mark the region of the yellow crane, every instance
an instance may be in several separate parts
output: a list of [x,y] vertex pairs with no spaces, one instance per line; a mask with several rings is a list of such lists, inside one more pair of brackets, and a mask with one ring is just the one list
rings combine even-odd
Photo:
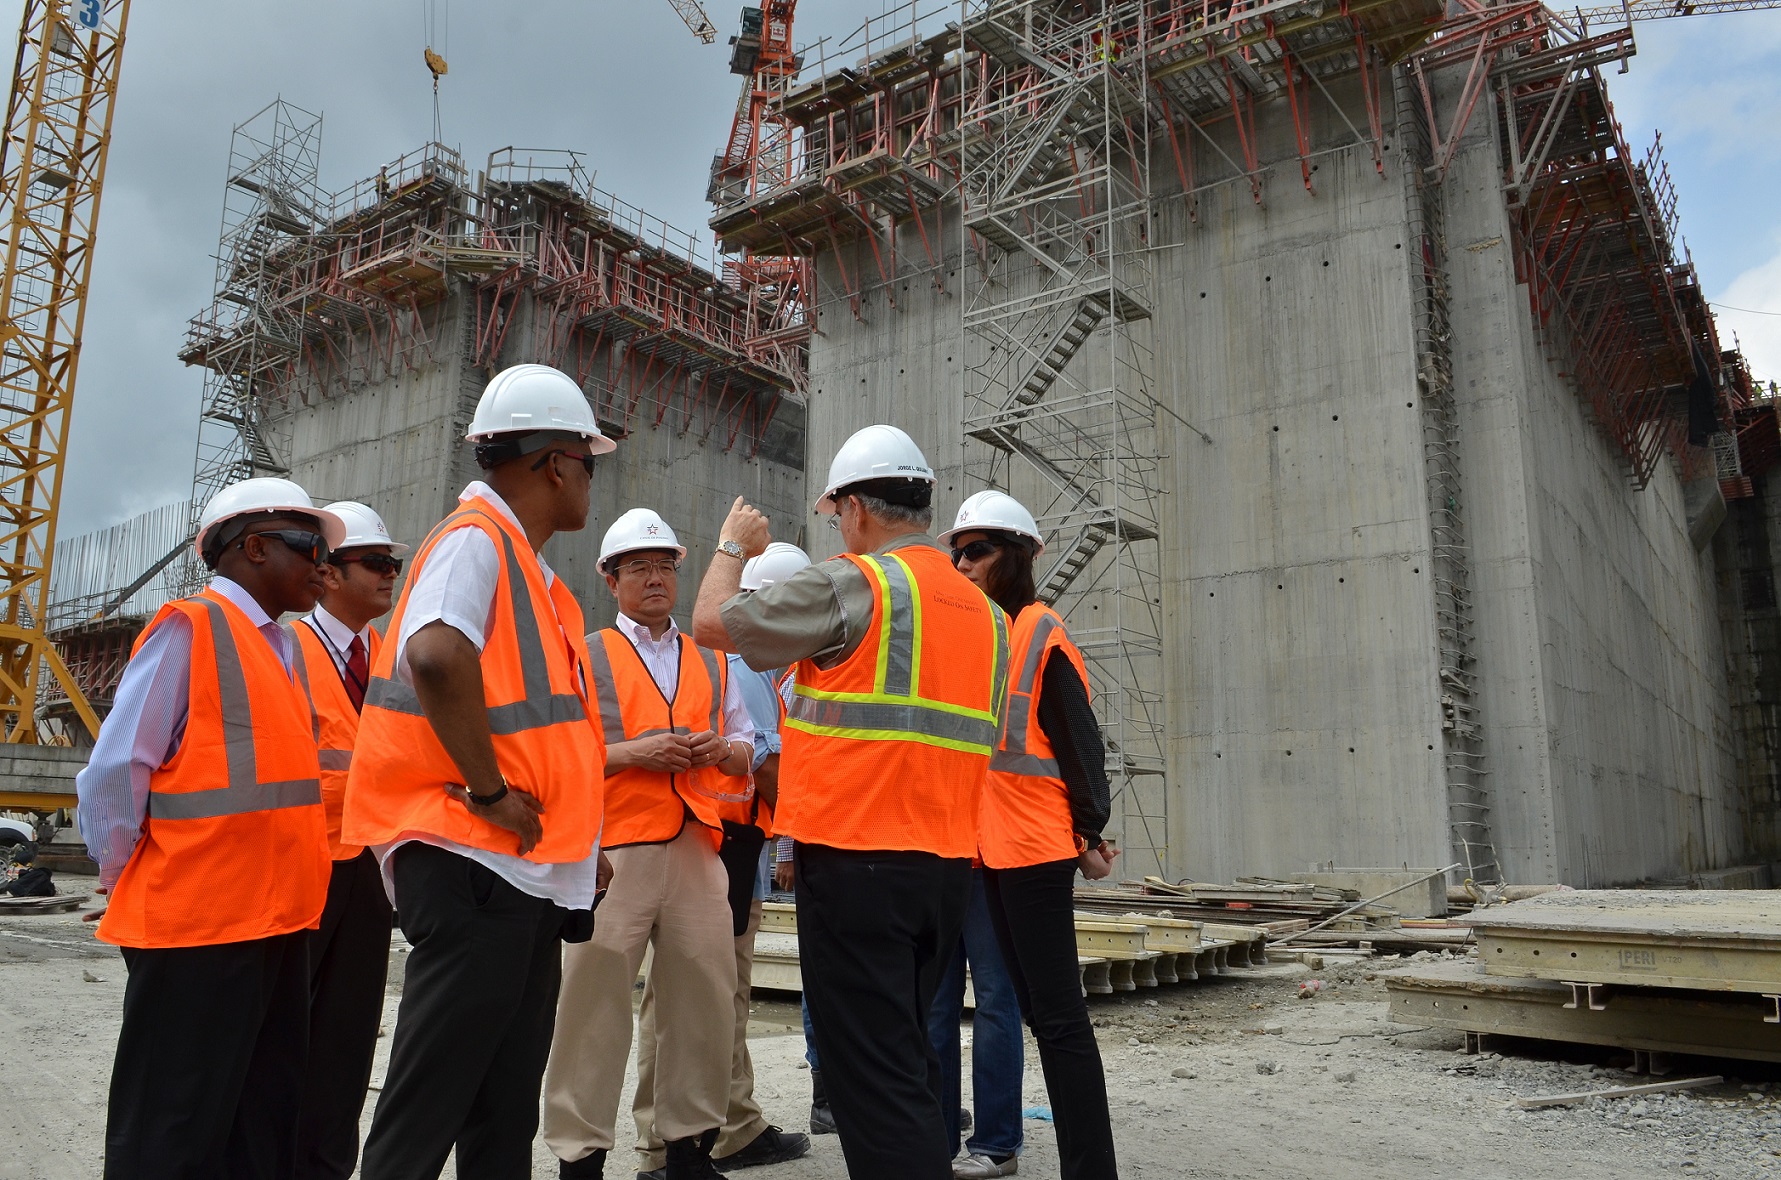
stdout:
[[46,633],[46,614],[64,461],[111,126],[130,0],[26,0],[0,158],[0,187],[6,236],[3,277],[0,281],[0,739],[10,743],[38,742],[37,707],[49,675],[58,682],[88,730],[96,735],[99,722]]

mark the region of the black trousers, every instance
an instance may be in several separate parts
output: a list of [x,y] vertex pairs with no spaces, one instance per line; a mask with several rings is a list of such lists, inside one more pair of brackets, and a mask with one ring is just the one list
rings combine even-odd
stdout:
[[456,1146],[458,1175],[469,1180],[529,1180],[540,1108],[541,1082],[551,1043],[561,971],[562,912],[550,901],[526,895],[471,859],[424,843],[408,843],[395,851],[394,880],[402,927],[413,948],[408,957],[388,1073],[363,1150],[362,1180],[434,1180]]
[[800,966],[824,1080],[851,1180],[951,1180],[951,1152],[942,1112],[939,1063],[926,1031],[937,983],[959,942],[970,886],[970,861],[916,852],[851,851],[800,843],[796,847]]
[[1075,859],[1012,869],[983,871],[990,913],[1024,1019],[1035,1037],[1053,1113],[1062,1180],[1116,1180],[1117,1170],[1103,1067],[1081,987],[1073,914]]
[[284,1180],[294,1175],[297,1117],[308,1035],[308,931],[264,939],[190,948],[123,949],[128,978],[108,1103],[104,1176],[109,1180]]
[[384,996],[391,939],[391,913],[376,857],[368,848],[353,858],[334,862],[320,928],[310,933],[309,1052],[300,1108],[297,1166],[298,1180],[347,1180],[355,1168],[359,1146],[359,1122],[370,1078]]

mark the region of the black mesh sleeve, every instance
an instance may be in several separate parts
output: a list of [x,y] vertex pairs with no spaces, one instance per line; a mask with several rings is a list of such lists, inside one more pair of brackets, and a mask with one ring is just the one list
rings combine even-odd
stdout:
[[1043,670],[1038,711],[1039,725],[1054,750],[1070,800],[1074,830],[1092,847],[1097,844],[1110,815],[1110,790],[1105,768],[1105,752],[1102,737],[1085,687],[1074,665],[1062,651],[1053,649]]

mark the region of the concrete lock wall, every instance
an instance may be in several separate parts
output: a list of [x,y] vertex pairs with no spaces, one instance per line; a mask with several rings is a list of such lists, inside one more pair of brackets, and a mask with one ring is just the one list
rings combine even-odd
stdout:
[[[1412,217],[1389,105],[1384,174],[1332,112],[1313,113],[1314,195],[1302,185],[1288,110],[1279,102],[1255,109],[1265,200],[1258,207],[1240,176],[1200,193],[1192,223],[1164,143],[1154,146],[1154,389],[1171,409],[1214,438],[1210,446],[1164,415],[1163,575],[1171,860],[1179,875],[1285,874],[1318,863],[1438,865],[1450,862],[1427,476],[1413,334]],[[1690,543],[1682,485],[1672,463],[1639,491],[1579,397],[1544,356],[1514,271],[1491,116],[1482,105],[1444,185],[1460,459],[1471,552],[1479,708],[1498,853],[1507,879],[1610,886],[1726,865],[1751,857],[1765,828],[1739,786],[1712,553]],[[936,514],[944,523],[974,486],[964,479],[961,294],[975,274],[960,275],[956,210],[932,236],[947,292],[937,292],[913,231],[904,227],[898,279],[887,287],[864,249],[844,246],[846,273],[864,280],[856,319],[833,255],[819,256],[820,317],[811,352],[810,461],[813,493],[837,444],[864,423],[889,420],[911,431],[941,475]],[[1200,184],[1232,171],[1214,152],[1197,153]],[[813,551],[832,552],[836,542],[819,530]]]
[[[454,293],[438,328],[435,362],[299,410],[294,419],[293,476],[317,497],[361,499],[380,511],[395,538],[415,544],[454,506],[462,486],[479,475],[463,435],[481,390],[491,374],[469,363],[466,347],[449,344],[467,339],[464,318],[471,303]],[[704,421],[698,418],[683,431],[678,408],[656,427],[654,409],[636,414],[629,435],[595,469],[591,515],[586,530],[553,538],[543,551],[547,561],[577,594],[591,629],[611,623],[616,605],[596,567],[600,540],[608,524],[630,507],[652,507],[663,515],[689,552],[679,580],[678,619],[687,625],[697,588],[731,501],[743,494],[778,521],[803,520],[803,407],[790,398],[782,400],[756,456],[744,435],[726,452],[724,430],[702,437]],[[529,331],[512,331],[498,368],[540,359],[528,353]],[[631,395],[627,376],[617,390],[619,405]],[[602,359],[593,370],[602,376],[608,370]]]

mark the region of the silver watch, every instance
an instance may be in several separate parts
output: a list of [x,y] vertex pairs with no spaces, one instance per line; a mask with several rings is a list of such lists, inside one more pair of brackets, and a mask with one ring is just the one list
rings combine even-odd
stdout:
[[739,560],[745,560],[745,553],[741,542],[733,539],[720,540],[716,547],[717,551],[728,555]]

